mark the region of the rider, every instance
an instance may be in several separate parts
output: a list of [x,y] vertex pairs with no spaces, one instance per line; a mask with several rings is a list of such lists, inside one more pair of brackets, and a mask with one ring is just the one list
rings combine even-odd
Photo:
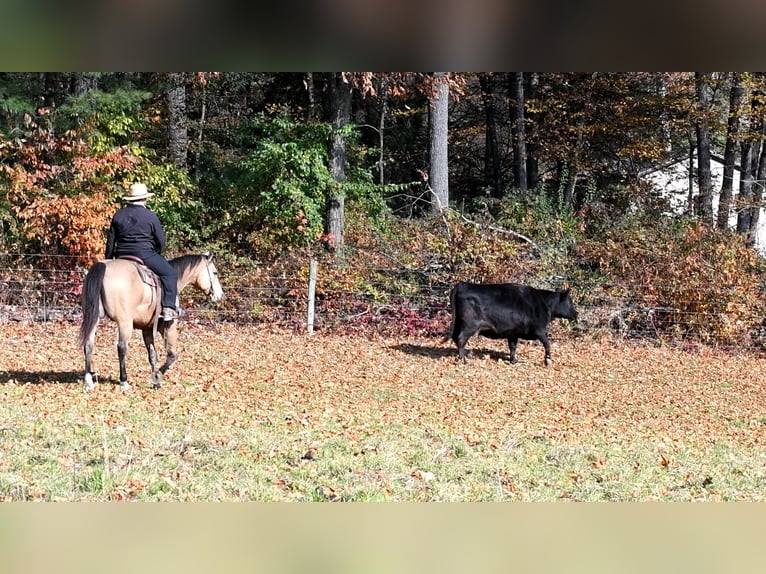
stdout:
[[135,183],[130,186],[128,195],[122,198],[126,202],[125,206],[117,211],[113,216],[107,238],[105,257],[109,259],[127,255],[140,258],[146,266],[159,276],[162,286],[162,308],[160,318],[166,321],[172,321],[181,315],[176,305],[177,295],[177,273],[162,255],[166,245],[166,236],[162,225],[156,214],[146,207],[147,198],[153,196],[144,183]]

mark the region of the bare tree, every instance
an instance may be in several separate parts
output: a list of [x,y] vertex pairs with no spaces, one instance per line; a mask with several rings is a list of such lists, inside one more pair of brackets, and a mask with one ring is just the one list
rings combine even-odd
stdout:
[[698,176],[698,198],[697,209],[699,217],[706,222],[712,223],[713,216],[712,203],[711,156],[711,135],[710,131],[712,99],[712,88],[711,84],[712,76],[711,72],[695,72],[696,88],[698,108],[698,115],[696,121]]
[[495,73],[488,72],[478,74],[485,114],[486,131],[485,146],[485,178],[489,183],[494,197],[501,198],[503,193],[500,164],[500,156],[498,132],[497,106],[495,92]]
[[186,111],[186,87],[183,73],[174,72],[169,74],[169,86],[165,93],[166,106],[168,117],[167,127],[168,143],[167,153],[171,162],[178,168],[185,168],[187,164],[187,155],[189,146]]
[[740,120],[745,93],[743,82],[743,74],[734,71],[731,78],[727,132],[724,156],[723,175],[717,217],[717,227],[721,229],[728,229],[733,197],[733,177],[738,154],[738,142],[740,127]]
[[433,87],[429,100],[429,109],[430,113],[429,132],[430,167],[429,175],[431,194],[431,206],[433,211],[440,212],[449,207],[448,139],[449,84],[446,72],[436,72],[432,73]]
[[514,178],[516,188],[521,195],[527,194],[527,160],[524,107],[525,107],[524,90],[524,72],[511,72],[510,93],[510,102],[512,130]]
[[[526,121],[531,121],[533,126],[535,123],[535,114],[532,112],[528,113],[525,109],[525,130],[527,165],[526,164],[527,182],[527,189],[535,189],[539,182],[540,177],[539,172],[539,163],[538,156],[540,152],[539,146],[534,143],[533,134],[530,134]],[[537,97],[536,93],[539,87],[539,73],[535,72],[529,72],[524,75],[524,91],[525,99]]]
[[332,72],[329,76],[330,108],[331,122],[333,129],[330,145],[330,168],[332,176],[336,184],[328,194],[327,202],[326,233],[333,238],[331,245],[338,256],[342,256],[343,252],[345,216],[345,197],[341,186],[346,180],[345,168],[347,144],[343,129],[351,121],[352,85],[342,72]]
[[764,135],[764,123],[763,114],[765,109],[763,100],[766,95],[763,88],[760,84],[762,77],[758,72],[748,76],[751,88],[748,126],[742,144],[742,152],[740,175],[740,186],[738,202],[737,232],[745,237],[746,243],[752,247],[755,243],[755,234],[759,216],[761,200],[763,196],[761,176],[761,170],[766,171],[766,166],[762,166],[763,160],[760,159],[762,151]]

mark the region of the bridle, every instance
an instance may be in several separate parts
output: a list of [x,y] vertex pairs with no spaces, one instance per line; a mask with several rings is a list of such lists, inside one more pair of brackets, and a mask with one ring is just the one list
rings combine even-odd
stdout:
[[203,257],[205,261],[205,267],[208,275],[209,283],[209,288],[206,292],[206,295],[210,295],[211,292],[213,292],[213,276],[212,272],[210,268],[212,262],[209,256],[209,253],[204,253]]

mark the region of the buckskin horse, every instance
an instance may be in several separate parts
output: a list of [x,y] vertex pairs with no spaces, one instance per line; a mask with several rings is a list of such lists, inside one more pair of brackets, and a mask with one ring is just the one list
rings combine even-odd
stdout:
[[[90,392],[96,386],[91,363],[91,356],[94,349],[96,332],[100,318],[107,317],[118,324],[119,383],[123,391],[131,388],[127,380],[126,361],[128,342],[134,328],[141,330],[151,369],[150,384],[151,388],[158,388],[163,375],[177,358],[177,320],[166,322],[159,318],[160,306],[160,283],[149,271],[148,279],[139,262],[128,259],[110,259],[95,263],[89,270],[84,281],[81,300],[83,317],[79,332],[78,342],[85,352],[85,389]],[[185,255],[168,261],[178,273],[178,294],[188,285],[192,284],[207,294],[213,302],[221,301],[223,294],[211,253]],[[155,341],[158,334],[165,340],[166,362],[159,369]]]

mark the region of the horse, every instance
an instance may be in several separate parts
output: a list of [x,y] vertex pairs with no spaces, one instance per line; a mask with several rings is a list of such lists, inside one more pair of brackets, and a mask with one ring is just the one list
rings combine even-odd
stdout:
[[[159,389],[161,379],[177,358],[177,320],[166,322],[160,318],[160,283],[158,278],[150,274],[154,279],[153,285],[144,280],[140,271],[141,264],[135,260],[118,258],[100,261],[92,265],[84,280],[81,301],[83,317],[79,332],[78,341],[85,354],[85,391],[91,391],[96,387],[91,365],[91,357],[95,344],[96,331],[101,318],[106,317],[118,324],[119,382],[122,390],[130,390],[126,369],[126,358],[129,339],[134,328],[141,330],[151,368],[150,387]],[[212,254],[207,253],[181,256],[168,261],[178,273],[178,294],[188,285],[192,284],[208,295],[213,302],[221,301],[223,294]],[[158,333],[165,339],[166,361],[159,369],[154,341]]]

